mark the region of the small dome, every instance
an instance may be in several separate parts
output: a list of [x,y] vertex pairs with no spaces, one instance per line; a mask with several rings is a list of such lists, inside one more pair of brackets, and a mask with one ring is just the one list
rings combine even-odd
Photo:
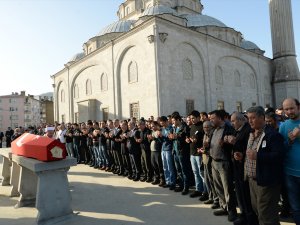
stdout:
[[197,15],[193,14],[183,16],[187,19],[187,26],[190,27],[195,27],[212,26],[223,27],[227,27],[225,24],[218,20],[212,17],[206,15],[198,14]]
[[244,40],[242,40],[241,45],[242,48],[249,50],[260,49],[256,44],[250,41]]
[[110,33],[121,33],[129,31],[131,29],[131,25],[136,21],[133,20],[126,20],[122,21],[118,21],[113,23],[109,25],[99,32],[97,36],[101,36]]
[[75,62],[83,58],[85,55],[82,51],[81,53],[78,53],[73,56],[69,61],[70,62]]
[[176,16],[178,16],[177,12],[173,9],[169,7],[162,5],[156,5],[151,7],[150,7],[146,9],[145,10],[142,14],[141,16],[151,16],[165,14],[170,14]]

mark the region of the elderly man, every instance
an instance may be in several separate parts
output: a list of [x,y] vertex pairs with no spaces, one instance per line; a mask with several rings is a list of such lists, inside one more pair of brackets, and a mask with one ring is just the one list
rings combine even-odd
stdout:
[[300,102],[296,99],[288,98],[283,101],[283,109],[286,115],[289,119],[280,125],[280,129],[279,132],[283,135],[287,149],[284,165],[285,175],[285,182],[287,189],[290,205],[292,209],[294,219],[297,225],[300,224],[300,127]]
[[251,203],[249,186],[248,181],[244,181],[244,165],[247,146],[248,141],[251,130],[250,126],[243,114],[239,112],[234,112],[231,116],[231,123],[234,128],[236,132],[235,136],[228,136],[229,143],[233,144],[233,166],[234,178],[235,190],[238,203],[241,213],[240,217],[234,221],[234,225],[254,225],[258,224],[257,217],[252,209]]
[[255,213],[257,214],[260,225],[279,225],[278,206],[283,170],[284,143],[283,138],[273,127],[266,126],[265,121],[265,115],[264,108],[259,106],[248,108],[247,113],[250,125],[253,130],[249,137],[246,154],[245,165],[245,174],[248,179],[249,183],[252,207]]

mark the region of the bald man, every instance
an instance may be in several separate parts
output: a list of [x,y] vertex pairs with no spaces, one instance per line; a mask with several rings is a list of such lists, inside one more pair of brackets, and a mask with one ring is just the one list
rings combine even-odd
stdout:
[[279,131],[285,139],[286,150],[287,149],[286,153],[284,166],[285,172],[285,182],[287,189],[289,200],[292,210],[294,219],[297,225],[300,224],[300,104],[298,100],[292,98],[288,98],[283,101],[283,108],[284,112],[289,119],[280,125]]

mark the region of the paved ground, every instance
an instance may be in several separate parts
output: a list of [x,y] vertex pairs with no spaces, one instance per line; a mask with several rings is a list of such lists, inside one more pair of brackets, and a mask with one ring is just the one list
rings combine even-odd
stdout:
[[[71,168],[68,175],[72,197],[72,203],[75,214],[71,219],[57,224],[60,225],[126,225],[142,224],[157,225],[164,225],[168,224],[177,225],[227,225],[232,224],[227,221],[227,217],[217,217],[213,215],[211,209],[196,199],[192,199],[186,196],[146,183],[138,182],[136,183],[123,177],[119,177],[113,174],[96,170],[84,165],[80,165]],[[17,198],[11,198],[3,196],[7,187],[0,187],[0,225],[34,225],[37,212],[35,208],[24,208],[14,209],[13,206],[17,203]],[[294,224],[286,222],[281,224],[284,225]]]

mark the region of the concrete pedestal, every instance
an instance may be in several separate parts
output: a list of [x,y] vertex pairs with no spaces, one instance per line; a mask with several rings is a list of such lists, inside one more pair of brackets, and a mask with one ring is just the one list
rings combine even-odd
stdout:
[[11,161],[12,154],[10,148],[4,148],[0,150],[0,155],[4,156],[3,157],[2,170],[1,175],[3,178],[2,183],[1,181],[1,186],[8,186],[10,185],[11,167],[12,164]]
[[35,205],[38,211],[37,224],[50,224],[54,221],[62,220],[70,216],[73,212],[71,206],[71,197],[69,189],[69,185],[67,175],[69,168],[77,164],[76,159],[72,157],[68,157],[64,160],[49,162],[42,162],[34,159],[26,158],[21,156],[13,155],[12,157],[12,161],[21,167],[19,180],[18,191],[20,193],[20,197],[16,207]]

